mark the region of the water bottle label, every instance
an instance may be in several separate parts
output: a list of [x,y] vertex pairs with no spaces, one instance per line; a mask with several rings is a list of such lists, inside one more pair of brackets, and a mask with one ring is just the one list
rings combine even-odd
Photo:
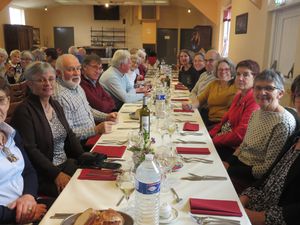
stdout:
[[160,94],[156,95],[156,100],[165,100],[165,95],[163,94]]
[[137,180],[136,185],[136,190],[140,193],[149,195],[158,193],[159,191],[160,193],[160,181],[153,183],[146,183],[138,182]]

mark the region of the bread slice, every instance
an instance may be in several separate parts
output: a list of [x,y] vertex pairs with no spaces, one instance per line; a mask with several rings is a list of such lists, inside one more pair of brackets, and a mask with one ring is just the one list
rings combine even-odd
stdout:
[[89,208],[83,212],[75,221],[74,225],[85,225],[89,224],[94,220],[95,216],[94,210],[91,208]]

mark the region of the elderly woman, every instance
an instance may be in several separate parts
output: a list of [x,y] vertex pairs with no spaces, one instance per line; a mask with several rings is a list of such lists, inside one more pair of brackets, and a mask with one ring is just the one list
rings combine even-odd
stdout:
[[18,81],[22,73],[22,68],[20,64],[20,56],[21,52],[19,50],[15,49],[10,52],[10,59],[6,65],[6,72],[5,76],[6,76],[9,82],[9,83],[13,84],[17,82],[15,81]]
[[0,77],[5,77],[6,69],[5,65],[8,57],[8,55],[5,49],[1,48],[0,49]]
[[211,137],[221,159],[226,160],[235,150],[242,142],[246,132],[248,125],[249,120],[252,114],[255,110],[259,109],[259,105],[255,101],[253,94],[253,85],[255,76],[259,74],[259,66],[257,62],[250,60],[245,60],[238,63],[236,67],[237,73],[235,81],[235,85],[239,90],[234,98],[230,107],[228,111],[224,116],[221,121],[221,122],[214,126],[214,128],[209,131]]
[[196,72],[197,72],[197,76],[195,78],[197,84],[197,82],[202,73],[206,71],[205,64],[205,57],[204,53],[200,52],[196,53],[195,54],[193,60],[193,66]]
[[39,191],[44,194],[55,197],[60,193],[67,184],[77,168],[76,160],[83,152],[80,144],[75,135],[70,128],[65,116],[62,108],[57,101],[53,100],[51,96],[53,95],[56,76],[53,68],[49,63],[43,62],[34,62],[26,68],[24,74],[31,92],[27,99],[16,108],[11,121],[12,125],[19,131],[23,140],[25,149],[33,165],[37,171],[39,184]]
[[[299,192],[300,178],[300,132],[298,129],[288,140],[277,158],[265,176],[257,182],[256,182],[254,186],[248,188],[241,194],[240,199],[250,220],[253,225],[259,224],[272,225],[285,225],[283,224],[292,225],[297,224],[300,219],[299,209],[300,207],[300,190]],[[300,112],[300,75],[298,75],[291,86],[292,99],[299,116]]]
[[[203,117],[202,119],[208,129],[214,125],[214,124],[219,123],[224,115],[228,110],[231,104],[233,98],[236,94],[237,90],[234,84],[234,80],[236,72],[233,64],[230,59],[226,58],[222,58],[217,62],[216,67],[214,74],[217,78],[217,80],[212,81],[200,95],[196,99],[192,99],[192,107],[196,108],[201,107],[207,104],[208,112],[208,118]],[[191,105],[184,103],[182,108],[186,109],[191,107]]]
[[246,134],[242,143],[236,151],[224,164],[228,169],[228,172],[238,192],[239,192],[256,180],[262,177],[267,171],[275,160],[287,139],[294,131],[296,124],[294,116],[278,103],[284,93],[284,83],[281,74],[272,70],[265,70],[254,78],[254,97],[261,109],[256,111],[251,115]]
[[178,80],[184,85],[191,91],[197,82],[199,77],[198,74],[192,64],[192,59],[193,59],[188,50],[184,49],[182,49],[179,54],[179,60],[180,68],[178,76]]
[[35,198],[37,195],[37,191],[38,187],[36,173],[27,157],[26,153],[24,151],[20,136],[16,132],[11,126],[4,122],[5,121],[10,102],[9,91],[9,86],[7,82],[4,78],[0,77],[0,152],[1,150],[0,159],[0,185],[1,189],[0,202],[0,224],[17,223],[23,224],[33,222],[39,220],[46,211],[46,205],[36,203]]

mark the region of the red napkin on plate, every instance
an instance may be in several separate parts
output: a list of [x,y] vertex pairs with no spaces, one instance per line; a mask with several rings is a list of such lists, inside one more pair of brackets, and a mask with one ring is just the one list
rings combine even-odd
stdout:
[[190,113],[194,112],[194,110],[182,109],[174,109],[174,112],[192,112]]
[[179,98],[172,98],[171,101],[188,101],[190,99],[183,98],[185,99],[181,98],[183,99]]
[[85,180],[116,180],[117,175],[113,173],[113,170],[107,170],[89,169],[83,169],[78,177],[78,179]]
[[182,154],[201,154],[206,155],[210,154],[210,152],[208,148],[202,148],[186,147],[176,147],[177,153]]
[[242,214],[236,201],[224,200],[218,200],[200,199],[190,198],[190,203],[191,213],[196,214],[218,215],[221,216],[235,216],[240,217],[243,215]]
[[93,148],[92,152],[95,152],[105,154],[107,155],[107,157],[117,158],[121,158],[123,155],[126,149],[126,146],[110,146],[98,145]]
[[85,145],[87,146],[91,146],[95,145],[101,136],[101,135],[96,134],[96,135],[93,136],[88,139]]
[[184,131],[199,131],[199,124],[189,123],[191,122],[185,122],[183,128]]

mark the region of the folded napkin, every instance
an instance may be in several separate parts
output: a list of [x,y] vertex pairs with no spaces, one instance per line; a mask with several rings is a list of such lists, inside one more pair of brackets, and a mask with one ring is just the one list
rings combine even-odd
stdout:
[[95,152],[105,154],[107,155],[107,157],[117,158],[121,158],[125,152],[126,146],[116,146],[98,145],[93,148],[92,152]]
[[87,146],[91,146],[95,145],[101,136],[101,135],[96,134],[96,135],[93,136],[89,138],[85,144]]
[[83,169],[78,177],[78,179],[83,180],[116,180],[117,175],[115,174],[114,174],[113,170],[108,170],[90,169]]
[[174,109],[174,112],[194,112],[194,110],[184,109]]
[[221,216],[235,216],[240,217],[243,215],[242,214],[236,201],[224,200],[218,200],[200,199],[190,198],[190,203],[191,213],[196,214],[218,215]]
[[201,154],[206,155],[210,154],[210,152],[208,148],[203,148],[187,147],[176,147],[177,153],[180,154]]
[[171,101],[188,101],[190,99],[182,98],[172,98]]
[[175,85],[175,90],[188,90],[188,88],[182,85]]
[[199,124],[189,123],[191,122],[185,122],[183,128],[184,131],[199,131]]

